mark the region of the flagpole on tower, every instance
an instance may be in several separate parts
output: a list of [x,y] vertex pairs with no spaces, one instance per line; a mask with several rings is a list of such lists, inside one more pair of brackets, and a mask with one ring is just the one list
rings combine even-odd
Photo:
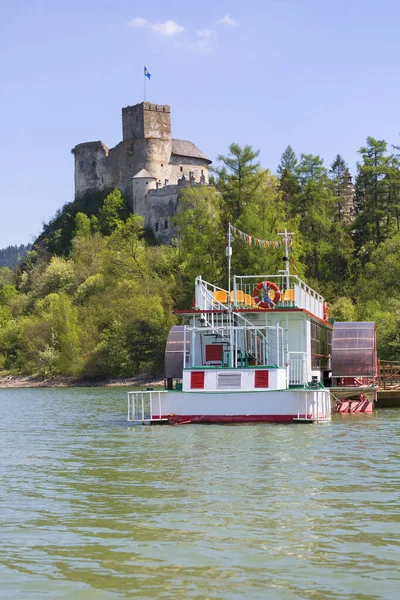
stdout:
[[150,81],[151,75],[145,65],[144,67],[144,101],[146,101],[146,79],[147,77]]

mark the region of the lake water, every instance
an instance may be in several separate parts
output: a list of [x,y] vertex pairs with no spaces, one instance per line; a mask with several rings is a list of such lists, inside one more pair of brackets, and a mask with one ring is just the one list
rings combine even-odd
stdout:
[[126,424],[126,388],[84,389],[0,390],[0,597],[7,599],[65,599],[94,600],[122,598],[203,599],[393,599],[400,597],[400,410],[380,410],[373,415],[336,416],[330,424],[226,426],[195,425],[139,427]]

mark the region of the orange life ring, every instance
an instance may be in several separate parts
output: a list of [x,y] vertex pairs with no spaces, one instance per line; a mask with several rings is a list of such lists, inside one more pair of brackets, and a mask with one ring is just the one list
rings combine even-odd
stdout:
[[327,302],[324,302],[323,309],[323,317],[324,321],[328,322],[329,320],[329,308]]
[[253,297],[255,302],[258,307],[263,308],[271,308],[271,302],[266,302],[260,299],[259,292],[264,288],[270,289],[274,291],[274,298],[272,301],[273,305],[275,305],[280,301],[281,293],[278,287],[275,283],[269,281],[265,281],[257,284],[253,291]]

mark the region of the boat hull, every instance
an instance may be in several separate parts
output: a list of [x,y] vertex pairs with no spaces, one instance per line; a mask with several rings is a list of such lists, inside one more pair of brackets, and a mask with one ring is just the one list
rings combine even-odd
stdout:
[[171,391],[161,394],[160,399],[155,397],[152,404],[151,421],[167,421],[171,423],[258,423],[263,422],[276,423],[305,421],[310,422],[331,420],[331,404],[330,393],[328,389],[312,390],[308,389],[262,391],[256,392],[185,392]]

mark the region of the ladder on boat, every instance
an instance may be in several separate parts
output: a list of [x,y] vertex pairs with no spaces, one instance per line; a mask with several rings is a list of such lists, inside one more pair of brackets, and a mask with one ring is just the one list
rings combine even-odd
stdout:
[[163,417],[164,411],[163,412],[162,399],[163,395],[167,394],[167,391],[154,391],[136,391],[128,392],[128,422],[145,425],[146,424],[168,422],[168,418]]
[[[214,313],[202,312],[202,319],[205,327],[210,328],[212,332],[220,337],[222,341],[230,345],[232,341],[230,334],[232,330],[235,338],[237,348],[240,350],[243,356],[247,353],[248,356],[253,359],[256,365],[261,365],[266,364],[268,352],[268,340],[264,333],[254,326],[254,324],[245,317],[239,313],[232,313],[225,305],[215,298],[211,292],[202,284],[200,288],[205,303],[216,308],[220,312]],[[239,327],[235,328],[236,323]]]
[[299,422],[308,422],[312,423],[317,422],[326,422],[331,420],[331,402],[329,389],[325,388],[313,389],[312,388],[305,390],[297,391],[297,416],[292,421]]

